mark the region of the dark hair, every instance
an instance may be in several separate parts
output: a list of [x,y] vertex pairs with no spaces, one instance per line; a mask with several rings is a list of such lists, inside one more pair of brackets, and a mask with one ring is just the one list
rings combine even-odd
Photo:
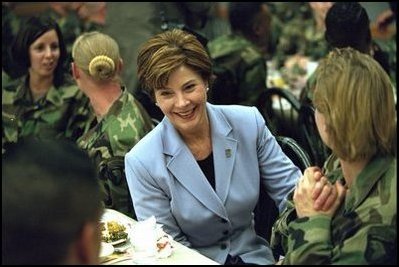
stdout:
[[261,9],[261,7],[265,2],[231,2],[229,5],[229,19],[231,27],[233,32],[240,32],[245,35],[252,35],[254,19]]
[[326,26],[325,39],[332,48],[338,48],[351,47],[361,52],[369,54],[371,41],[370,23],[368,15],[365,9],[357,2],[336,2],[329,10],[327,13],[325,22]]
[[28,18],[24,23],[21,23],[22,27],[17,34],[17,35],[11,48],[12,59],[16,65],[20,70],[20,75],[26,74],[31,64],[29,54],[29,48],[32,43],[41,36],[45,33],[51,30],[55,30],[57,34],[59,40],[60,56],[57,66],[54,73],[54,85],[57,87],[63,84],[65,79],[65,65],[67,57],[67,52],[63,36],[58,24],[52,18],[45,16],[37,16]]
[[87,154],[76,147],[74,143],[68,141],[54,140],[39,140],[29,138],[11,146],[3,156],[2,165],[2,263],[22,265],[29,264],[59,264],[64,262],[70,246],[78,237],[85,223],[99,221],[102,211],[99,185],[95,168]]

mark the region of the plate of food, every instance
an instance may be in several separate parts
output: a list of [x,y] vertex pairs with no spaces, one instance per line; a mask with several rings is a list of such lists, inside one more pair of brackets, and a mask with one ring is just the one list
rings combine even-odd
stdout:
[[107,221],[102,221],[100,225],[101,229],[102,237],[102,241],[110,244],[114,246],[117,245],[125,243],[128,240],[129,234],[128,235],[129,229],[129,225],[114,220],[111,220]]

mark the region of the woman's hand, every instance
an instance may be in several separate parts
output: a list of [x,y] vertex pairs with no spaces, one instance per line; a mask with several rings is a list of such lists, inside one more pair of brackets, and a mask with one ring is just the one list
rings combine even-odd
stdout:
[[332,185],[322,173],[318,167],[311,167],[306,169],[303,176],[299,181],[296,189],[295,189],[293,198],[298,218],[320,214],[324,214],[332,217],[336,210],[344,198],[346,189],[338,182]]

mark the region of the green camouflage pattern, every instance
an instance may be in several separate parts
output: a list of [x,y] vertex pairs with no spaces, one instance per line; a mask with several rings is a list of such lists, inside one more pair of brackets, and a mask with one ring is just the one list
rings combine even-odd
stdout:
[[248,105],[254,106],[261,92],[266,89],[266,80],[267,74],[266,63],[264,58],[256,46],[242,36],[233,34],[227,34],[219,37],[209,42],[207,46],[211,57],[215,65],[223,66],[230,70],[235,75],[235,79],[238,83],[239,99],[237,104]]
[[101,119],[98,123],[84,134],[77,142],[79,147],[87,151],[89,155],[94,161],[98,169],[100,181],[103,189],[105,207],[115,209],[131,217],[135,218],[133,207],[124,171],[124,156],[131,148],[153,128],[153,125],[150,117],[137,100],[123,88],[123,92],[120,98],[113,103],[105,117]]
[[82,135],[90,115],[88,98],[82,93],[76,85],[68,83],[58,88],[52,86],[44,97],[34,102],[31,97],[30,90],[27,86],[28,82],[27,75],[19,79],[2,82],[2,148],[4,154],[5,146],[9,143],[15,143],[21,138],[31,136],[35,136],[41,138],[66,138],[75,141]]
[[[392,264],[397,262],[397,238],[396,234],[397,224],[396,220],[397,202],[397,179],[396,158],[375,156],[368,164],[359,175],[354,183],[347,193],[345,200],[332,219],[327,216],[321,215],[297,219],[292,200],[292,194],[288,206],[273,226],[273,231],[271,245],[273,249],[280,246],[285,254],[282,264],[301,264],[305,265],[328,264]],[[342,170],[339,168],[327,173],[329,180],[343,179]]]
[[308,2],[274,2],[270,6],[273,16],[274,14],[272,26],[272,35],[276,42],[272,48],[274,52],[272,55],[279,68],[282,67],[287,58],[295,54],[298,54],[309,57],[310,61],[316,61],[325,56],[328,51],[328,45],[324,38],[324,31],[318,31],[316,28],[316,23],[310,6]]

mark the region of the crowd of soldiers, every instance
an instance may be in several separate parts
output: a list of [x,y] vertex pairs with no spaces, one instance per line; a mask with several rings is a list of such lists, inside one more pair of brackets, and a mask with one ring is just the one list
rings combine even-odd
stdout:
[[[326,55],[329,49],[324,38],[323,17],[318,15],[308,2],[271,2],[267,4],[272,18],[267,50],[263,54],[249,53],[241,53],[240,56],[245,57],[242,61],[250,64],[255,61],[254,56],[266,61],[274,61],[278,69],[283,68],[289,57],[299,55],[308,58],[313,61],[317,61]],[[104,29],[105,20],[82,18],[77,11],[79,7],[71,4],[69,8],[65,9],[61,12],[55,8],[49,6],[42,11],[57,21],[63,34],[68,54],[67,67],[71,61],[71,51],[74,40],[84,32],[96,30],[100,31]],[[7,3],[2,3],[2,53],[3,57],[2,64],[2,89],[9,87],[14,79],[18,78],[20,74],[13,64],[10,54],[9,49],[20,27],[25,21],[25,16],[21,16],[15,12],[15,4]],[[382,50],[388,54],[391,78],[396,87],[396,31],[395,34],[383,40],[377,40],[378,44]],[[216,31],[209,30],[209,24],[207,29],[198,26],[197,32],[203,34],[208,42],[212,42],[216,36],[211,33]],[[230,27],[225,27],[228,18],[220,18],[225,23],[214,24],[213,27],[218,27],[219,35],[231,33]],[[229,46],[217,45],[212,47],[211,54],[220,54],[219,48],[224,50]],[[255,101],[254,96],[250,96],[241,103],[253,105]],[[252,84],[255,80],[252,75],[243,76],[249,80],[243,84]],[[133,84],[126,87],[132,91],[137,90]],[[189,23],[196,28],[195,23],[183,20],[182,23]],[[130,76],[136,76],[136,73],[129,73]],[[262,80],[266,83],[266,77],[261,77]],[[124,61],[130,61],[130,58],[125,58]],[[242,46],[242,41],[236,43]],[[234,51],[234,46],[229,48]],[[158,25],[160,31],[162,25]],[[128,37],[134,39],[133,35]],[[29,130],[34,133],[34,129]]]

